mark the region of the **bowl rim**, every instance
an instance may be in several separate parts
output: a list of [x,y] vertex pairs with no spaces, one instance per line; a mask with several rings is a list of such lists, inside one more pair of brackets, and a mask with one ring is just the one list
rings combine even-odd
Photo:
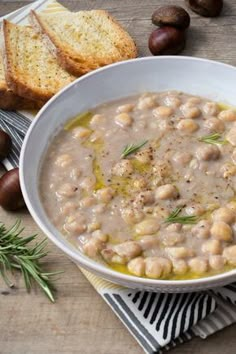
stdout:
[[167,55],[155,57],[150,56],[146,57],[142,57],[115,63],[106,66],[95,70],[77,79],[62,89],[55,95],[40,109],[29,128],[24,139],[21,151],[19,165],[20,184],[23,196],[28,210],[36,223],[46,236],[59,248],[79,265],[102,277],[118,283],[122,280],[124,283],[137,286],[138,284],[154,288],[159,286],[164,288],[173,287],[198,287],[206,285],[209,287],[215,283],[226,282],[227,278],[232,278],[232,276],[236,276],[236,268],[228,271],[210,276],[207,276],[194,279],[178,280],[170,280],[145,278],[127,274],[116,271],[108,267],[87,257],[81,257],[81,252],[69,248],[58,239],[47,227],[38,215],[33,204],[31,204],[26,185],[24,172],[27,167],[27,163],[25,160],[25,152],[27,148],[28,142],[31,132],[35,129],[38,122],[43,113],[65,92],[71,87],[84,80],[103,71],[109,70],[117,66],[132,65],[132,62],[155,61],[163,61],[167,60],[180,61],[186,61],[203,62],[232,70],[236,70],[236,68],[232,65],[213,60],[203,58],[186,56],[173,56]]

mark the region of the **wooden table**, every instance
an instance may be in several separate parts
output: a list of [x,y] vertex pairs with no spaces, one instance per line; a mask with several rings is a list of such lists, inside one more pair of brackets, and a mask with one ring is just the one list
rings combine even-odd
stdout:
[[[4,283],[0,280],[0,354],[71,354],[75,353],[86,354],[138,354],[144,352],[72,262],[59,250],[48,241],[49,254],[45,259],[48,269],[64,269],[64,273],[56,283],[58,290],[56,304],[51,304],[40,290],[27,294],[20,278],[16,278],[17,289],[9,291]],[[192,24],[188,34],[188,40],[184,55],[197,56],[213,59],[236,65],[236,49],[235,45],[236,31],[236,0],[225,1],[225,6],[222,16],[216,19],[202,18],[191,12]],[[150,55],[147,44],[149,34],[153,28],[150,19],[152,12],[160,5],[174,3],[184,6],[184,1],[178,0],[173,1],[143,0],[66,0],[61,2],[72,10],[103,8],[112,13],[124,26],[134,38],[138,46],[140,56]],[[198,354],[231,354],[235,352],[236,344],[235,325],[205,340],[196,339],[173,350],[172,354]],[[22,219],[26,234],[37,233],[42,238],[42,233],[35,224],[27,211],[16,214],[5,213],[0,207],[0,220],[4,221],[7,225],[11,225],[17,217]],[[30,2],[28,1],[0,0],[0,17]]]

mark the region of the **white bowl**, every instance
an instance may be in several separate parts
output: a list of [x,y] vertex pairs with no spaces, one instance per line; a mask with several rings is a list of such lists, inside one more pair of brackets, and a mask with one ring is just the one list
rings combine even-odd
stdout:
[[77,250],[57,231],[48,218],[41,203],[38,187],[41,162],[53,136],[57,133],[68,119],[79,113],[90,109],[104,102],[146,91],[180,90],[190,94],[199,95],[218,101],[235,105],[236,95],[236,68],[220,63],[202,59],[186,57],[162,56],[164,57],[148,57],[114,64],[95,71],[80,78],[65,88],[48,102],[41,110],[32,124],[25,138],[20,159],[20,179],[24,198],[30,213],[43,232],[61,249],[78,264],[101,277],[116,283],[132,288],[145,289],[154,291],[171,292],[180,292],[195,291],[224,285],[236,280],[236,270],[209,277],[191,280],[178,281],[168,280],[155,280],[137,277],[120,273],[113,270],[88,258]]

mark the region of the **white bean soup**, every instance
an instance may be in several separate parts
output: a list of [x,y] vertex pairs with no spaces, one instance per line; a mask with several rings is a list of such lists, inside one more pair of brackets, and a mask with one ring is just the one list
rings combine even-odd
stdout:
[[107,103],[79,115],[68,122],[60,133],[53,139],[42,165],[40,181],[40,191],[44,207],[51,221],[78,249],[89,257],[103,263],[116,270],[137,276],[158,279],[191,279],[223,272],[236,267],[236,110],[221,104],[183,93],[173,91],[157,93],[148,93]]

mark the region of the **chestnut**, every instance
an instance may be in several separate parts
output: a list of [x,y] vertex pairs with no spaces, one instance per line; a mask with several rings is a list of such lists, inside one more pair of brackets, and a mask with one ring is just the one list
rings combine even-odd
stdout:
[[25,205],[23,197],[20,186],[19,177],[19,171],[18,167],[13,169],[5,173],[0,179],[0,206],[6,210],[10,211],[14,211],[21,208]]
[[187,0],[186,2],[191,9],[198,14],[205,17],[214,17],[219,16],[222,10],[223,6],[223,0]]
[[189,27],[190,23],[190,17],[186,10],[179,6],[162,6],[155,11],[152,16],[152,22],[153,24],[161,27],[164,26],[172,26],[181,29],[186,29]]
[[151,34],[149,38],[149,48],[152,54],[155,55],[172,55],[177,54],[184,49],[185,45],[185,31],[168,26],[165,26],[154,30]]
[[0,161],[7,157],[7,156],[10,152],[11,146],[12,144],[10,136],[4,131],[0,129]]

